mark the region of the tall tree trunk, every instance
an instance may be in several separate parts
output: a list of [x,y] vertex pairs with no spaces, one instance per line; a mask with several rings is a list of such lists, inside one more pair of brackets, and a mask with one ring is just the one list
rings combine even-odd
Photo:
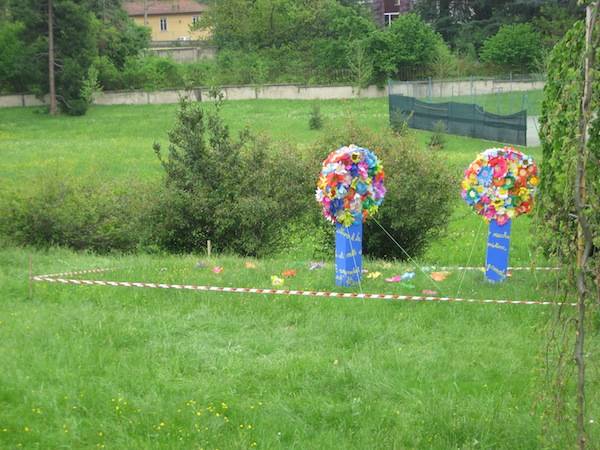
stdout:
[[57,112],[57,107],[55,83],[55,58],[54,41],[53,18],[53,0],[48,0],[48,43],[49,65],[49,85],[50,107],[49,111],[51,115],[55,115]]
[[577,155],[577,164],[575,184],[575,204],[578,220],[577,286],[578,294],[578,316],[574,357],[578,368],[577,387],[577,423],[578,445],[581,450],[585,449],[586,444],[585,421],[585,360],[584,356],[585,320],[585,311],[587,295],[588,258],[591,252],[593,236],[585,212],[587,198],[585,185],[586,173],[586,163],[588,156],[588,131],[591,113],[592,82],[595,54],[593,36],[598,6],[598,0],[587,6],[586,11],[585,55],[584,64],[584,90],[581,102],[581,110],[579,126],[580,138]]

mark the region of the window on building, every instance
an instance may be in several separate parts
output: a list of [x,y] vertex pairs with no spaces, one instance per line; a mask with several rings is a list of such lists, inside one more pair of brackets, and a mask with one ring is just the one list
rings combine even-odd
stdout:
[[199,22],[199,16],[193,16],[192,19],[192,24],[195,25]]
[[400,14],[397,12],[393,12],[395,13],[385,13],[384,16],[384,22],[386,26],[390,26],[393,20],[399,17]]
[[167,18],[161,18],[160,21],[160,30],[163,31],[167,31]]

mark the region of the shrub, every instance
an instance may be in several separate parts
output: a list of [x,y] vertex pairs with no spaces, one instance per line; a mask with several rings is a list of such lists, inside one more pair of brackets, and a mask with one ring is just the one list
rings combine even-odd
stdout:
[[[321,160],[325,158],[327,153],[341,146],[353,143],[373,150],[382,159],[386,176],[385,184],[388,191],[383,204],[375,218],[398,242],[412,257],[423,251],[428,241],[444,230],[451,212],[456,183],[445,162],[439,156],[435,158],[419,147],[413,136],[397,136],[393,131],[375,132],[361,127],[349,119],[345,128],[331,130],[319,144],[316,153]],[[377,224],[373,219],[365,224],[363,249],[367,255],[374,257],[389,257],[405,259],[405,255]]]
[[542,45],[541,36],[533,28],[531,24],[527,23],[520,23],[522,24],[503,25],[496,34],[485,41],[481,50],[480,56],[482,61],[497,67],[501,67],[505,72],[508,70],[520,70],[527,72],[535,68],[542,56]]
[[130,251],[140,246],[148,236],[150,230],[146,221],[148,198],[150,194],[148,186],[129,182],[116,184],[112,183],[92,183],[78,179],[56,175],[45,177],[28,187],[14,192],[4,192],[0,198],[0,233],[17,245],[31,245],[39,247],[64,246],[79,250],[87,249],[99,252],[120,251]]
[[445,148],[446,138],[446,128],[445,124],[441,121],[437,121],[434,126],[433,132],[428,142],[428,147],[433,150],[437,150]]
[[312,130],[321,129],[323,126],[323,119],[321,115],[320,108],[321,107],[317,104],[313,104],[310,114],[309,123],[309,128]]
[[[102,56],[95,59],[93,65],[98,72],[98,82],[104,90],[115,90],[124,89],[126,86],[124,86],[121,73],[117,67],[112,62],[107,56]],[[130,88],[131,86],[126,87]]]
[[101,87],[98,80],[99,74],[97,69],[93,64],[88,70],[88,76],[84,79],[80,93],[81,99],[85,101],[88,105],[92,104],[95,94],[101,91]]
[[27,89],[27,82],[32,78],[31,70],[27,70],[27,62],[32,60],[31,50],[27,48],[21,38],[21,34],[24,32],[25,28],[24,24],[19,22],[6,22],[0,18],[0,92],[9,92],[12,90],[19,91],[23,91]]
[[220,115],[221,100],[217,101],[214,109],[208,110],[206,106],[183,99],[177,114],[176,124],[169,134],[170,143],[167,155],[163,155],[160,145],[155,143],[155,150],[165,170],[166,189],[153,214],[156,242],[168,250],[182,252],[198,251],[209,238],[217,250],[259,256],[272,252],[272,242],[287,223],[307,211],[312,200],[313,179],[303,160],[288,146],[277,152],[267,139],[253,136],[246,130],[236,139],[232,138]]
[[408,114],[403,114],[401,110],[395,109],[390,112],[390,128],[393,132],[399,136],[406,136],[410,129],[409,123],[412,116],[412,111]]

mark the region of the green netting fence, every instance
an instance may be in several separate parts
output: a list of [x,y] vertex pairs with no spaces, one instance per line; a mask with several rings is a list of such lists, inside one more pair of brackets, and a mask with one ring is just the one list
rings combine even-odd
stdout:
[[479,138],[518,145],[527,145],[527,114],[525,110],[512,114],[504,115],[494,114],[486,111],[478,105],[472,104],[453,102],[436,103],[424,102],[412,97],[402,95],[392,94],[389,98],[389,107],[390,123],[394,125],[406,120],[409,127],[426,130],[434,130],[441,121],[446,133]]

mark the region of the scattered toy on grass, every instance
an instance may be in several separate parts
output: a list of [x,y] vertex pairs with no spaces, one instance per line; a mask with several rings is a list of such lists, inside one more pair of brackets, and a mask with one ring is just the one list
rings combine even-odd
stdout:
[[273,286],[282,286],[284,283],[284,279],[274,275],[271,276],[271,281]]
[[313,271],[314,270],[322,269],[324,267],[325,263],[323,262],[311,262],[309,266],[309,270]]

